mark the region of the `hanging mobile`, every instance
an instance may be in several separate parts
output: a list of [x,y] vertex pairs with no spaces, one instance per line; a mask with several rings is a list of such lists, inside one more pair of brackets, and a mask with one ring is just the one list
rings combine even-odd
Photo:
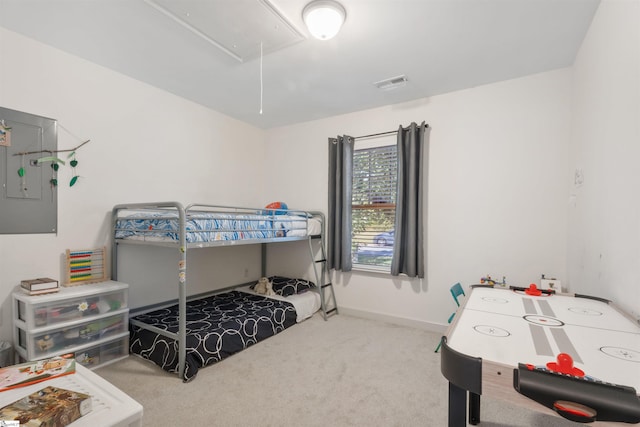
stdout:
[[259,114],[262,115],[263,113],[263,42],[261,42],[260,45],[260,107]]
[[65,165],[64,161],[54,156],[46,156],[48,157],[43,157],[36,160],[36,164],[40,165],[41,164],[47,162],[51,162],[52,173],[50,181],[49,181],[52,187],[57,187],[57,181],[56,174],[59,169],[59,164]]
[[17,172],[19,177],[21,177],[21,178],[25,176],[24,160],[24,156],[23,159],[21,163],[21,167],[19,168]]
[[25,174],[26,176],[25,163],[25,156],[24,153],[21,157],[21,166],[18,170],[18,174],[21,179],[20,187],[23,194],[23,197],[28,198],[26,179]]
[[78,162],[75,157],[75,151],[74,151],[68,156],[69,158],[73,157],[69,164],[71,167],[73,171],[73,177],[72,177],[69,185],[71,187],[75,185],[79,177],[76,172],[76,169],[75,169],[78,164]]
[[[75,169],[79,162],[75,159],[76,150],[88,143],[91,140],[86,140],[76,147],[71,149],[57,150],[43,150],[22,152],[12,154],[15,156],[20,155],[22,158],[21,166],[17,172],[21,179],[22,190],[24,197],[28,197],[27,193],[26,182],[25,155],[41,153],[52,153],[71,152],[66,158],[70,159],[69,164],[73,170],[73,175],[68,186],[72,187],[77,183],[79,176]],[[51,166],[52,170],[52,175],[49,181],[53,190],[58,184],[56,173],[58,172],[60,164],[65,166],[65,161],[62,160],[54,155],[50,156],[44,157],[35,160],[38,165],[45,162],[52,162]]]
[[52,177],[50,180],[52,187],[56,187],[58,183],[57,181],[56,174],[59,168],[59,164],[57,163],[53,163],[51,164],[52,172]]

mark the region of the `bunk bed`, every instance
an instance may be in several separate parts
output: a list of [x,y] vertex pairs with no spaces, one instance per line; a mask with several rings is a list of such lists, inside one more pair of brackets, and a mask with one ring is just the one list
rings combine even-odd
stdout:
[[[186,382],[195,378],[199,368],[215,363],[308,318],[320,308],[326,320],[330,313],[337,313],[337,306],[331,283],[325,283],[326,263],[324,252],[325,219],[323,213],[280,209],[246,208],[201,204],[193,204],[186,207],[177,202],[118,204],[112,209],[112,277],[117,280],[118,268],[118,246],[124,244],[174,247],[180,256],[177,266],[177,302],[158,308],[136,310],[130,321],[130,351],[157,364],[165,370],[176,373]],[[262,276],[266,276],[266,244],[308,240],[310,257],[314,267],[316,282],[280,277],[270,277],[275,295],[268,296],[257,293],[249,283],[223,292],[187,298],[187,253],[193,249],[233,245],[260,244],[262,248]],[[313,242],[319,242],[321,259],[317,260]],[[330,289],[328,303],[325,297],[325,287]],[[318,273],[317,264],[325,267]]]

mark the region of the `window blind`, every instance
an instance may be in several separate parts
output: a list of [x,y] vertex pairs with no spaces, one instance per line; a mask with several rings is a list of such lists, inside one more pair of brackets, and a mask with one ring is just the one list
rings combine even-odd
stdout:
[[361,264],[379,266],[390,266],[394,240],[395,210],[397,183],[397,153],[395,144],[371,148],[355,150],[353,162],[352,213],[352,252],[354,264]]

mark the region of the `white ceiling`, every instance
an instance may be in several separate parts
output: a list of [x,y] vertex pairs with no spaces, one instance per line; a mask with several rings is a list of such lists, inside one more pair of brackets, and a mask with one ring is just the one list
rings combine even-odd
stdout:
[[[333,40],[321,41],[311,38],[302,23],[301,12],[309,0],[0,0],[0,25],[9,29],[211,108],[235,118],[265,129],[421,98],[568,66],[572,64],[600,0],[340,0],[347,12],[347,19],[340,33]],[[372,83],[405,74],[409,81],[401,88],[381,91]],[[233,56],[211,43],[211,39],[238,40],[237,47],[247,53]],[[183,11],[179,22],[155,6]],[[262,113],[259,45],[262,40],[264,55],[262,63]],[[282,25],[272,23],[281,18],[287,21]],[[210,35],[223,28],[222,34]]]

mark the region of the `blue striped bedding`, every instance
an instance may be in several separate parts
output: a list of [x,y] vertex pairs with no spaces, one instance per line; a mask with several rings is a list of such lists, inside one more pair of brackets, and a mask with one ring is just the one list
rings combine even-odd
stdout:
[[[282,237],[289,235],[307,235],[306,219],[300,217],[274,216],[201,212],[189,213],[185,221],[187,243],[224,241],[250,239],[264,239]],[[164,241],[168,240],[177,241],[179,237],[178,215],[174,212],[153,212],[135,213],[129,216],[118,219],[116,224],[115,239],[133,239],[151,241]]]

